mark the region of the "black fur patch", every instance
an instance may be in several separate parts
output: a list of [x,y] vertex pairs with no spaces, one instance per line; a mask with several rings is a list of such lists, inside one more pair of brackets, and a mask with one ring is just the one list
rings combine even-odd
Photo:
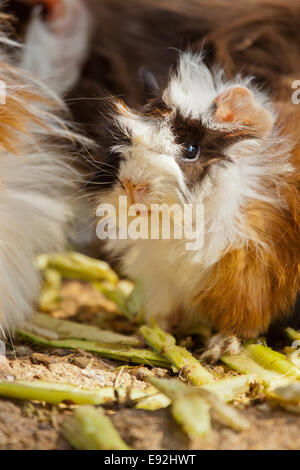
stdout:
[[296,303],[292,313],[286,322],[286,326],[289,326],[295,329],[296,330],[300,330],[300,291],[298,294]]
[[96,158],[89,162],[90,163],[91,175],[86,186],[88,190],[96,191],[100,191],[105,190],[110,188],[114,185],[118,178],[118,174],[120,165],[122,159],[121,155],[111,151],[107,148],[101,147],[99,150],[99,156],[96,155]]
[[113,101],[109,99],[101,102],[101,117],[98,121],[98,126],[94,129],[95,139],[98,144],[98,148],[87,162],[88,165],[91,171],[91,175],[88,181],[87,188],[90,190],[100,191],[108,189],[115,184],[118,178],[119,169],[122,158],[122,154],[113,149],[114,146],[121,145],[130,145],[130,138],[123,133],[115,122],[113,117],[116,113],[116,109]]
[[[224,150],[230,145],[243,139],[255,137],[247,134],[223,132],[219,130],[214,130],[206,127],[198,120],[184,119],[178,112],[173,122],[173,130],[178,144],[182,145],[182,158],[178,158],[178,163],[185,175],[189,187],[192,187],[203,179],[209,171],[213,164],[218,163],[226,162],[230,161],[229,157],[224,154]],[[202,148],[199,158],[194,161],[190,161],[184,158],[187,149],[189,145],[198,145]]]
[[278,346],[282,347],[282,345],[287,345],[287,339],[284,330],[286,327],[290,327],[296,330],[300,330],[300,291],[297,297],[296,303],[290,315],[285,318],[284,320],[278,321],[272,324],[269,329],[267,333],[267,341],[269,345],[274,346]]

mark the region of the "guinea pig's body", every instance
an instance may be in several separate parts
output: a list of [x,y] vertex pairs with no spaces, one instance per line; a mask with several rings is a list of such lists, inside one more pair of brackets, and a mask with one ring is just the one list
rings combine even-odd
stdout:
[[34,312],[34,306],[39,296],[40,276],[34,266],[34,256],[39,253],[63,249],[65,240],[65,232],[71,217],[70,193],[74,191],[74,171],[69,167],[71,141],[77,138],[69,129],[67,124],[57,112],[62,105],[46,87],[32,78],[22,70],[11,63],[4,51],[10,50],[12,56],[20,55],[17,46],[5,37],[1,35],[0,40],[1,55],[0,62],[1,102],[0,107],[0,210],[1,214],[0,223],[0,338],[11,332]]
[[210,73],[199,56],[186,53],[181,55],[176,72],[171,73],[167,88],[141,110],[135,112],[116,99],[110,125],[110,135],[117,136],[106,148],[106,173],[110,170],[112,179],[109,183],[104,170],[103,179],[106,188],[98,198],[98,203],[111,203],[118,208],[120,196],[127,196],[128,201],[145,205],[148,211],[142,215],[150,220],[152,216],[152,204],[204,205],[203,247],[190,252],[186,248],[187,239],[107,239],[107,249],[120,259],[123,274],[143,283],[145,311],[148,319],[153,318],[164,327],[187,332],[192,325],[207,321],[224,335],[236,335],[241,338],[250,338],[265,333],[272,322],[290,314],[294,306],[299,288],[300,245],[299,240],[300,220],[299,179],[300,173],[299,120],[300,112],[295,105],[271,103],[268,97],[251,85],[251,80],[238,78],[228,83],[220,72]]

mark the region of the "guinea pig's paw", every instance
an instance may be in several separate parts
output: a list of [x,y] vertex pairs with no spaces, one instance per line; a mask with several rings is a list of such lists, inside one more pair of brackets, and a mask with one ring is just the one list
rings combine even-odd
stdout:
[[218,361],[222,355],[226,354],[233,355],[239,354],[241,350],[241,343],[239,339],[235,336],[231,335],[227,336],[223,334],[217,334],[212,337],[209,341],[207,347],[205,351],[202,355],[201,358],[210,363],[214,363]]

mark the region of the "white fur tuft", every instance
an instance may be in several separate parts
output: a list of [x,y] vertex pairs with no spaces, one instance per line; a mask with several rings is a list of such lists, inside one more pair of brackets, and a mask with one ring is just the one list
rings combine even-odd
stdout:
[[199,118],[200,114],[206,111],[212,103],[216,95],[216,89],[212,74],[203,62],[201,54],[197,55],[188,52],[181,54],[178,67],[176,71],[171,77],[169,84],[163,95],[164,100],[169,107],[178,109],[184,117]]

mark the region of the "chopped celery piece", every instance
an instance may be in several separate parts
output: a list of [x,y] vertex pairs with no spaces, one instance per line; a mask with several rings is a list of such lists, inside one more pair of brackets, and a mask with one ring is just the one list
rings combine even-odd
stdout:
[[201,438],[207,436],[211,431],[211,421],[210,417],[209,406],[202,398],[195,396],[188,396],[174,401],[172,405],[172,414],[174,418],[182,428],[185,433],[191,438]]
[[[0,396],[5,397],[23,400],[29,400],[44,401],[51,404],[59,404],[65,402],[70,402],[76,404],[104,404],[108,402],[115,401],[116,397],[115,392],[116,390],[120,399],[126,399],[127,395],[127,390],[123,387],[105,387],[94,390],[85,389],[68,384],[39,381],[20,381],[10,382],[0,381]],[[135,389],[130,390],[130,399],[134,400],[145,399],[150,395],[155,393],[155,389],[149,388],[145,390]]]
[[81,450],[129,450],[129,448],[121,438],[118,432],[102,408],[97,408],[86,405],[76,409],[70,417],[66,419],[61,428],[62,436],[75,448]]
[[150,396],[148,396],[139,400],[136,406],[137,409],[141,409],[154,411],[162,408],[166,408],[170,405],[171,401],[170,400],[167,396],[162,393],[157,393]]
[[221,360],[227,365],[234,370],[240,373],[245,374],[252,374],[256,376],[258,381],[263,383],[265,386],[273,388],[282,384],[287,384],[291,381],[289,378],[275,371],[271,371],[266,369],[242,352],[241,354],[235,355],[226,355],[222,356]]
[[57,308],[61,299],[60,295],[60,291],[62,279],[61,274],[57,270],[51,269],[46,269],[43,273],[43,281],[42,288],[39,300],[39,309],[46,312],[51,311]]
[[209,406],[203,398],[197,393],[197,389],[184,383],[177,379],[166,379],[150,378],[149,382],[168,397],[171,401],[171,406],[172,414],[174,418],[182,428],[185,433],[191,438],[203,437],[210,433],[211,429],[211,423],[209,410]]
[[195,385],[200,385],[214,381],[214,377],[203,367],[197,359],[193,357],[191,353],[187,351],[187,349],[176,345],[176,340],[172,335],[164,331],[157,325],[153,323],[153,327],[143,326],[139,329],[146,341],[154,350],[168,359],[189,381]]
[[129,281],[125,281],[121,280],[116,284],[109,282],[94,282],[93,285],[96,289],[103,293],[104,296],[116,304],[120,311],[125,315],[127,315],[126,304],[127,299],[133,289],[133,284]]
[[[210,429],[210,422],[207,421],[207,414],[210,407],[214,412],[215,417],[222,423],[238,431],[248,429],[249,425],[248,421],[244,419],[236,409],[227,405],[218,398],[216,394],[207,390],[203,387],[195,387],[184,383],[177,379],[165,379],[149,378],[150,383],[163,393],[168,396],[172,403],[172,412],[174,417],[182,426],[185,431],[190,437],[194,437],[204,435],[208,433]],[[203,423],[198,421],[203,418]],[[207,404],[204,407],[203,403]]]
[[294,382],[296,383],[293,383],[283,387],[279,387],[274,390],[272,394],[273,396],[288,402],[300,404],[300,383],[298,382]]
[[80,253],[72,252],[67,252],[67,253],[48,255],[44,254],[37,256],[36,264],[38,268],[43,269],[51,268],[57,270],[64,278],[88,281],[106,280],[115,283],[118,281],[118,276],[110,267],[106,262],[100,260],[94,259]]
[[300,340],[300,331],[297,331],[290,327],[289,327],[285,329],[285,331],[290,340],[295,341]]
[[[73,338],[106,343],[117,343],[131,345],[140,345],[141,341],[137,338],[132,336],[127,336],[107,330],[102,330],[95,326],[82,324],[67,320],[52,317],[48,315],[37,313],[31,320],[31,324],[47,330],[53,331],[58,335],[58,339]],[[26,328],[30,327],[29,323],[27,323]]]
[[159,367],[170,368],[170,363],[164,357],[149,350],[143,349],[136,349],[122,345],[96,342],[77,339],[49,340],[43,337],[35,335],[27,331],[18,329],[17,334],[25,340],[37,344],[48,347],[85,350],[96,353],[103,357],[126,362],[140,364],[154,365]]
[[300,370],[290,362],[286,358],[284,355],[266,346],[259,344],[250,344],[245,346],[244,350],[247,355],[256,362],[263,367],[271,371],[274,371],[285,376],[292,376],[300,379]]
[[205,384],[200,387],[214,393],[218,396],[218,398],[224,402],[230,402],[234,400],[237,396],[248,391],[251,383],[257,382],[256,374],[246,374],[244,375],[239,375],[231,377],[220,379],[212,383]]

